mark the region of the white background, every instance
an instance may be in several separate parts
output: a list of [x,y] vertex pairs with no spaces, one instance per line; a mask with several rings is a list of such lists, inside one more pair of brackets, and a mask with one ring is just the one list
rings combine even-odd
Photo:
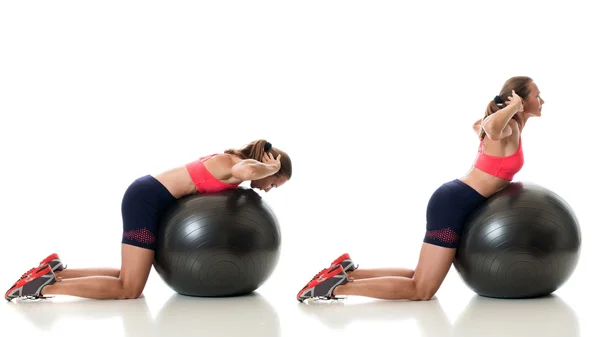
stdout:
[[[341,253],[349,252],[362,267],[414,267],[424,233],[426,204],[431,193],[442,183],[462,175],[470,168],[479,142],[471,127],[508,78],[519,74],[534,78],[546,102],[540,119],[531,119],[522,133],[526,164],[515,180],[539,183],[563,196],[579,216],[583,237],[582,255],[577,271],[561,291],[573,291],[564,300],[593,292],[596,286],[598,222],[598,124],[599,65],[597,12],[590,1],[491,1],[302,1],[58,1],[1,2],[0,12],[0,159],[3,270],[0,282],[7,289],[20,275],[52,251],[60,254],[69,267],[119,266],[121,230],[120,201],[129,183],[137,177],[182,165],[199,157],[263,137],[289,153],[293,161],[293,178],[285,185],[264,195],[279,217],[283,238],[282,255],[277,270],[262,290],[269,296],[294,303],[296,293],[308,279]],[[465,288],[453,270],[439,293],[448,296]]]

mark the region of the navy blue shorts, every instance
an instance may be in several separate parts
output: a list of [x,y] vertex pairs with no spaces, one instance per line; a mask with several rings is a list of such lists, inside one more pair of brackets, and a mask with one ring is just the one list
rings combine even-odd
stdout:
[[148,249],[154,250],[156,246],[156,235],[160,219],[167,209],[175,203],[177,199],[157,180],[149,174],[135,180],[127,189],[123,197],[121,208],[123,223],[123,230],[122,243]]
[[440,186],[432,195],[427,205],[426,218],[427,222],[424,242],[448,248],[457,248],[459,244],[459,240],[466,220],[475,210],[488,199],[457,178]]

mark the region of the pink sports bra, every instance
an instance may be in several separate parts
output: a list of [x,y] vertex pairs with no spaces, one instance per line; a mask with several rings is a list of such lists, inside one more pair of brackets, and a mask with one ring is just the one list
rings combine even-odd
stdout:
[[213,157],[218,154],[213,154],[206,156],[202,157],[192,162],[187,164],[186,167],[198,192],[202,193],[205,192],[216,192],[231,189],[237,188],[240,184],[228,184],[221,181],[212,175],[207,169],[204,164],[204,161]]
[[524,157],[521,138],[519,141],[519,146],[515,153],[504,157],[488,155],[484,151],[484,141],[482,140],[479,147],[477,156],[474,164],[475,168],[499,178],[511,181],[516,173],[520,171],[524,164]]

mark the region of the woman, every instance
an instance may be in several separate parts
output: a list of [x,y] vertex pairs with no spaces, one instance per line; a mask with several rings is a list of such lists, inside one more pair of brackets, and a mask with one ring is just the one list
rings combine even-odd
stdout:
[[154,176],[149,175],[136,179],[125,192],[122,203],[123,231],[121,250],[122,258],[120,269],[66,269],[57,254],[52,254],[42,261],[39,266],[27,271],[4,296],[8,301],[20,297],[39,299],[51,295],[67,295],[95,299],[134,299],[141,295],[147,281],[153,262],[157,228],[161,215],[181,197],[196,193],[214,192],[236,188],[244,181],[251,181],[250,186],[267,192],[271,189],[281,186],[291,178],[292,172],[291,160],[285,152],[273,147],[266,140],[257,140],[240,149],[229,149],[220,154],[206,156],[185,165]]
[[521,144],[521,134],[529,117],[541,117],[542,100],[537,86],[530,77],[512,77],[505,83],[500,94],[489,103],[483,119],[475,123],[473,127],[480,139],[480,145],[477,157],[471,170],[461,178],[445,183],[434,192],[429,201],[426,213],[426,231],[416,269],[357,269],[348,254],[343,255],[314,277],[297,295],[297,299],[301,302],[309,298],[333,299],[341,295],[355,295],[381,299],[398,300],[430,300],[438,290],[446,276],[453,262],[464,222],[471,213],[491,196],[508,185],[523,166],[523,152]]

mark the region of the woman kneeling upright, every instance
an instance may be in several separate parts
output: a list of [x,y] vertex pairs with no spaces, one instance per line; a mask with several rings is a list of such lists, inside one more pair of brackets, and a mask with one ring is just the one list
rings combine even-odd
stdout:
[[401,268],[373,269],[358,269],[348,254],[342,255],[327,268],[318,273],[296,296],[300,302],[310,298],[333,299],[341,295],[353,295],[392,300],[430,300],[438,290],[452,265],[464,222],[473,211],[491,196],[507,186],[524,164],[521,135],[528,118],[541,116],[541,108],[544,102],[535,83],[529,77],[514,77],[506,81],[500,93],[489,103],[483,118],[472,125],[480,140],[480,146],[473,166],[464,177],[444,183],[434,192],[429,201],[426,212],[426,230],[417,266],[414,270]]

